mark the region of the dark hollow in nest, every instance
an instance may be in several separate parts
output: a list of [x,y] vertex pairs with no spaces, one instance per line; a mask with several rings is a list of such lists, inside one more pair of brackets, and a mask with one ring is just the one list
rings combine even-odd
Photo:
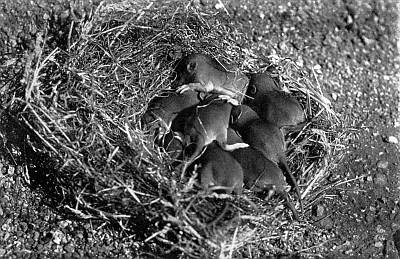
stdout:
[[[193,188],[195,176],[184,183],[179,182],[179,175],[171,169],[171,159],[153,144],[150,133],[143,130],[140,120],[150,100],[164,89],[170,88],[174,79],[173,64],[186,53],[202,52],[227,63],[237,64],[242,72],[260,72],[272,69],[273,75],[279,78],[285,91],[289,91],[300,100],[310,122],[303,128],[288,135],[288,160],[299,182],[306,210],[326,189],[324,178],[335,165],[334,156],[341,138],[334,126],[339,122],[315,80],[309,80],[304,72],[292,61],[277,56],[265,57],[245,48],[248,41],[245,34],[229,23],[226,15],[198,11],[190,5],[185,5],[177,1],[157,3],[127,1],[122,3],[101,4],[87,19],[70,24],[78,34],[68,37],[70,43],[67,49],[51,49],[44,36],[38,35],[35,49],[31,54],[25,70],[21,72],[22,80],[4,88],[7,97],[2,99],[2,107],[0,132],[3,138],[1,148],[12,161],[26,164],[31,184],[40,187],[44,197],[58,210],[81,219],[94,219],[113,223],[136,238],[140,244],[158,254],[172,252],[198,257],[217,255],[239,255],[250,249],[261,254],[288,254],[298,251],[310,250],[313,244],[325,242],[320,230],[307,221],[299,223],[292,222],[281,205],[274,207],[275,202],[265,203],[249,193],[237,198],[227,195],[208,195]],[[281,242],[280,236],[286,236],[285,242]],[[314,253],[319,253],[318,247],[314,247]]]

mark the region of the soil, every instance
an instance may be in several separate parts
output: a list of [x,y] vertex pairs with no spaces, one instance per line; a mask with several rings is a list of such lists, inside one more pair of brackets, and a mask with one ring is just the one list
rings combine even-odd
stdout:
[[[398,51],[396,47],[397,6],[395,1],[352,1],[346,0],[324,1],[320,0],[286,1],[250,1],[252,2],[234,1],[224,5],[232,18],[240,22],[251,38],[253,46],[267,55],[274,53],[291,58],[317,79],[322,89],[330,99],[343,122],[343,128],[351,129],[352,134],[343,152],[343,159],[327,179],[334,187],[327,192],[313,208],[315,223],[332,232],[336,238],[325,244],[330,252],[325,256],[333,258],[353,257],[364,258],[399,258],[400,248],[399,157],[399,110],[398,73],[400,66]],[[4,161],[0,165],[0,257],[16,258],[29,256],[36,257],[74,256],[129,257],[137,253],[135,243],[104,227],[64,218],[44,204],[39,195],[29,188],[20,168]],[[0,51],[1,87],[6,86],[9,80],[19,80],[14,76],[19,69],[23,69],[27,51],[32,50],[38,32],[46,27],[53,37],[49,39],[56,47],[63,43],[63,21],[70,16],[77,20],[81,19],[94,3],[89,1],[84,5],[66,1],[13,1],[1,0],[0,5]],[[198,1],[199,8],[219,8],[218,1]]]

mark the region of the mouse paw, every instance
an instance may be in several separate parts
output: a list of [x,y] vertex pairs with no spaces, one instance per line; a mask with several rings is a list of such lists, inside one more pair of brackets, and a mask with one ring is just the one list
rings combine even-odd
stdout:
[[235,99],[228,95],[219,95],[218,97],[223,100],[227,100],[226,101],[234,106],[239,106],[239,101]]
[[226,144],[223,146],[221,147],[226,151],[232,151],[237,149],[249,147],[249,145],[245,143],[237,143],[233,144]]
[[181,94],[191,89],[190,85],[186,84],[184,85],[183,85],[178,88],[177,88],[176,92],[180,94]]
[[176,91],[181,94],[188,90],[198,91],[203,92],[211,92],[214,88],[212,82],[210,82],[204,85],[200,83],[191,83],[180,86]]
[[236,143],[237,147],[237,149],[241,148],[245,148],[249,147],[249,144],[245,143]]

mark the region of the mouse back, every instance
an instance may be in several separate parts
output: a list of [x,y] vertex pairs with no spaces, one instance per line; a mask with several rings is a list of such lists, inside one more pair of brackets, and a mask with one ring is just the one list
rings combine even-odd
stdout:
[[279,127],[290,126],[294,126],[304,121],[305,119],[304,112],[299,102],[293,97],[286,93],[281,91],[277,92],[271,92],[262,96],[257,97],[254,101],[251,106],[257,111],[257,113],[263,120],[271,122],[275,124]]
[[146,112],[148,114],[152,114],[156,118],[160,119],[166,123],[167,125],[171,124],[173,119],[182,111],[190,107],[194,106],[200,102],[200,100],[197,93],[193,91],[187,91],[182,94],[179,94],[175,92],[166,92],[163,96],[159,96],[153,99],[150,103],[148,108]]
[[203,155],[199,158],[199,162],[201,165],[200,173],[201,185],[205,188],[212,186],[221,186],[229,188],[227,191],[229,193],[233,190],[234,193],[239,194],[242,192],[243,178],[243,171],[240,165],[229,152],[225,151],[214,142],[208,145]]
[[231,153],[234,157],[242,166],[244,175],[243,180],[245,187],[252,190],[256,192],[263,192],[271,189],[275,186],[276,187],[286,185],[286,183],[282,172],[277,165],[268,159],[259,151],[253,148],[249,147],[235,150]]
[[284,154],[285,149],[284,144],[284,139],[282,133],[279,128],[275,125],[271,123],[260,120],[255,120],[250,123],[243,129],[239,131],[245,143],[247,143],[254,148],[262,152],[265,157],[275,162],[279,161],[280,157]]
[[167,94],[166,95],[157,97],[152,100],[149,105],[150,109],[161,109],[167,112],[172,113],[176,113],[181,111],[182,110],[195,105],[199,103],[201,101],[198,97],[198,93],[194,91],[187,91],[181,94],[179,94],[174,91],[172,92],[167,92]]
[[215,100],[197,106],[197,116],[195,116],[195,124],[198,124],[199,129],[210,131],[222,130],[226,131],[228,127],[229,123],[229,117],[232,109],[232,105],[223,101]]

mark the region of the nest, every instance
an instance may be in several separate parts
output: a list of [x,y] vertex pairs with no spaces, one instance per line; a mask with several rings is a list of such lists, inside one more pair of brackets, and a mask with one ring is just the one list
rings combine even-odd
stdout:
[[163,90],[171,88],[174,78],[173,70],[175,62],[188,53],[204,53],[230,64],[236,64],[242,72],[258,72],[269,71],[281,81],[284,90],[297,97],[306,111],[308,123],[302,128],[287,134],[289,164],[298,180],[307,215],[313,203],[323,196],[328,186],[324,181],[330,170],[335,166],[341,137],[335,127],[339,122],[314,78],[308,79],[306,74],[291,60],[276,56],[265,57],[245,47],[248,40],[224,14],[200,12],[192,6],[175,1],[170,2],[126,1],[120,3],[100,4],[87,20],[71,23],[67,49],[50,48],[45,33],[38,36],[35,49],[30,56],[25,69],[21,74],[24,79],[13,87],[5,87],[8,98],[2,98],[3,108],[1,133],[4,138],[2,146],[13,160],[21,159],[27,166],[30,184],[39,188],[49,203],[60,211],[81,219],[89,219],[110,222],[137,240],[142,250],[156,254],[184,254],[191,257],[234,256],[303,253],[322,253],[320,245],[328,240],[327,232],[312,225],[310,221],[294,222],[280,200],[262,201],[247,191],[241,196],[207,194],[195,187],[196,175],[184,183],[179,180],[179,172],[174,171],[171,160],[163,150],[153,144],[152,136],[140,123],[141,115],[146,111],[148,102]]

